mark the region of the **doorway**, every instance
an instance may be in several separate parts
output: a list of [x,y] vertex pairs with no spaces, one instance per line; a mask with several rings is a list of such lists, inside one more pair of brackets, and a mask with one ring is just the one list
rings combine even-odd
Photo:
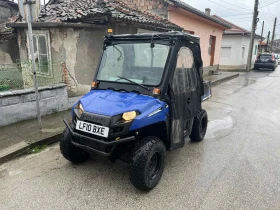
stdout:
[[209,44],[209,48],[210,62],[210,66],[213,66],[214,64],[215,51],[216,41],[216,36],[214,36],[210,35]]

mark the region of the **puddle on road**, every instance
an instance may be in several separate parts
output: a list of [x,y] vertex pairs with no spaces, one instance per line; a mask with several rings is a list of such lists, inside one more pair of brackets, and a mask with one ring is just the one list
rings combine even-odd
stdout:
[[234,121],[230,115],[229,114],[226,118],[222,119],[215,120],[209,121],[206,136],[204,137],[208,138],[212,138],[216,137],[218,132],[221,131],[232,128],[234,123]]

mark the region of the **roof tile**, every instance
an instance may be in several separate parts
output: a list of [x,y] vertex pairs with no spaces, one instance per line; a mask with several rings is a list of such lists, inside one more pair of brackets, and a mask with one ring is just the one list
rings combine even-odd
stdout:
[[172,23],[165,19],[159,16],[146,12],[142,12],[133,8],[122,2],[117,0],[82,0],[78,1],[74,0],[56,0],[46,5],[46,13],[44,13],[45,9],[42,9],[42,13],[39,19],[42,22],[82,22],[88,19],[94,20],[94,18],[104,18],[105,21],[108,18],[113,21],[120,22],[126,22],[144,24],[155,27],[176,30],[181,30],[182,28],[177,25]]
[[230,25],[231,27],[231,29],[226,30],[225,29],[224,34],[250,34],[251,32],[247,30],[232,23],[216,15],[213,15],[213,17]]

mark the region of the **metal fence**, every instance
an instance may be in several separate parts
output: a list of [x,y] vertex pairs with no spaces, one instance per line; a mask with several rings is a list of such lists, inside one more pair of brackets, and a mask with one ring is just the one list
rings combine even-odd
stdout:
[[4,91],[12,89],[20,89],[24,88],[24,83],[22,74],[22,70],[19,64],[3,64],[1,65],[0,66],[0,91]]
[[[0,91],[15,90],[34,87],[33,75],[31,69],[31,62],[21,62],[23,61],[13,64],[0,64]],[[49,62],[39,65],[37,64],[36,68],[37,74],[37,78],[39,87],[56,84],[63,82],[63,76],[61,68],[61,64],[58,62]]]

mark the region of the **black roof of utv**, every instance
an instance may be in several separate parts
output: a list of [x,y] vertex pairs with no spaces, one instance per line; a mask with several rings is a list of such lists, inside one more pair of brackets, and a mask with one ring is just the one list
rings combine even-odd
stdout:
[[113,35],[107,36],[106,35],[106,39],[111,40],[136,40],[155,39],[162,39],[177,38],[182,39],[193,42],[199,44],[200,38],[197,36],[178,31],[173,31],[175,32],[151,33],[132,34]]

